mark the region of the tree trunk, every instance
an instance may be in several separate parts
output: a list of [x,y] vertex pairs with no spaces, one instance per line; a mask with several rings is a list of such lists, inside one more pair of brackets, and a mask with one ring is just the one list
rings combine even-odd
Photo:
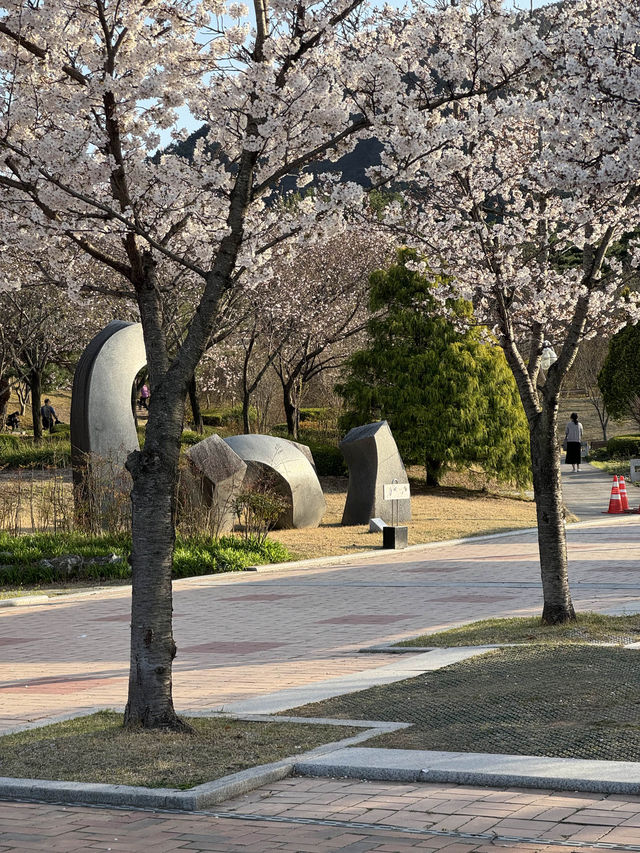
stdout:
[[547,403],[544,409],[529,423],[534,495],[536,503],[539,551],[544,600],[542,619],[543,624],[559,624],[575,620],[575,613],[570,594],[568,576],[568,566],[560,465],[560,455],[557,439],[557,403]]
[[4,428],[6,420],[9,400],[10,399],[11,389],[8,381],[4,379],[0,379],[0,432]]
[[139,395],[139,391],[135,382],[134,382],[132,386],[131,393],[131,408],[135,426],[137,431],[139,424],[137,412],[138,399]]
[[438,461],[426,456],[425,461],[426,485],[429,487],[438,487],[440,484],[440,478],[443,466],[441,461]]
[[251,434],[250,413],[250,394],[246,388],[243,389],[242,411],[243,434]]
[[19,405],[20,417],[24,417],[26,410],[27,403],[28,403],[30,394],[28,386],[24,386],[22,382],[19,382],[16,388],[16,392],[19,401]]
[[287,383],[283,385],[283,401],[286,419],[287,431],[290,437],[297,440],[298,436],[299,416],[299,411],[295,399],[292,383]]
[[132,569],[131,655],[128,702],[125,711],[125,726],[182,730],[190,728],[175,714],[172,697],[172,662],[177,652],[172,632],[172,598],[171,575],[175,535],[175,522],[180,436],[182,431],[185,393],[166,395],[154,389],[151,399],[144,449],[131,454],[126,462],[133,479],[132,497],[132,551],[130,560]]
[[31,394],[31,405],[34,441],[39,442],[43,436],[40,410],[41,408],[41,396],[42,392],[41,387],[41,372],[34,368],[29,372],[29,386]]
[[188,391],[190,404],[192,412],[194,430],[200,434],[203,434],[204,430],[204,426],[200,404],[198,396],[196,379],[194,374],[189,382]]

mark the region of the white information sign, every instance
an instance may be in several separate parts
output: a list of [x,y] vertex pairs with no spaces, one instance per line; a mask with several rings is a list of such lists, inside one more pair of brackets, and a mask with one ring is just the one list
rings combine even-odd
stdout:
[[383,500],[395,500],[410,499],[410,487],[408,483],[395,483],[391,484],[383,484]]

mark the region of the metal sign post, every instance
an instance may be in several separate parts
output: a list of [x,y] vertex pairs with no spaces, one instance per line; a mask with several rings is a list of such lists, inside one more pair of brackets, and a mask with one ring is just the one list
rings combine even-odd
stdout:
[[[392,501],[392,526],[396,526],[399,519],[399,509],[398,500],[410,499],[410,488],[408,483],[398,483],[396,479],[390,484],[383,484],[383,499]],[[395,524],[394,521],[394,513],[395,515]]]
[[393,483],[383,485],[383,500],[392,502],[391,526],[383,528],[383,548],[392,548],[396,549],[406,547],[408,539],[408,528],[405,526],[399,526],[399,501],[410,499],[410,488],[408,483],[399,483],[395,479]]

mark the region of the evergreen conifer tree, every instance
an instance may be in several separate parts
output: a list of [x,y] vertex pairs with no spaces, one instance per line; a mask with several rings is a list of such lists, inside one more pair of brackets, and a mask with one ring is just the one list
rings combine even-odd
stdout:
[[640,426],[640,325],[628,325],[618,332],[610,341],[608,354],[598,377],[598,382],[607,411],[613,418],[620,419],[631,416]]
[[[438,304],[433,294],[437,283],[406,267],[405,262],[417,258],[412,250],[402,249],[395,265],[371,275],[370,308],[376,315],[368,323],[369,345],[352,356],[347,364],[344,380],[336,389],[347,405],[340,424],[345,429],[381,418],[389,422],[405,464],[425,464],[427,485],[437,486],[446,469],[477,465],[500,480],[526,484],[531,478],[527,423],[513,378],[500,348],[484,342],[481,330],[458,331],[451,320],[438,314]],[[470,306],[461,299],[448,306],[455,316],[470,316]]]

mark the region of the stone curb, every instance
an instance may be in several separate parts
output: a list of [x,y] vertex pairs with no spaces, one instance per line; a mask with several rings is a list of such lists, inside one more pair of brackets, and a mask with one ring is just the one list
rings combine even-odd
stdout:
[[49,595],[26,595],[17,597],[4,599],[0,599],[0,607],[18,607],[31,605],[48,604],[50,599]]
[[[340,720],[326,718],[274,717],[270,715],[248,715],[240,717],[223,713],[223,717],[250,721],[285,722],[363,727],[362,733],[317,747],[300,756],[292,756],[267,764],[243,770],[187,790],[124,785],[0,777],[0,799],[38,801],[52,803],[96,805],[184,811],[195,811],[220,803],[291,775],[296,761],[300,759],[312,762],[331,752],[354,746],[376,735],[394,731],[411,725],[406,723]],[[204,712],[197,716],[215,716]]]
[[[399,551],[380,548],[373,550],[356,552],[352,554],[313,558],[276,564],[268,564],[248,567],[242,571],[260,573],[326,565],[341,564],[352,560],[379,557],[383,555],[390,555],[471,543],[529,534],[537,534],[537,527],[515,529],[496,533],[411,545]],[[621,517],[616,515],[603,519],[593,519],[572,523],[566,526],[570,529],[594,526],[605,526],[613,521],[620,521]],[[204,577],[211,578],[217,575],[194,578],[185,580],[200,580]]]
[[317,777],[342,777],[373,781],[397,781],[414,783],[464,784],[486,787],[490,786],[535,788],[600,793],[640,794],[640,763],[531,756],[363,748],[346,748],[311,762],[305,758],[295,761],[294,772],[304,776]]

